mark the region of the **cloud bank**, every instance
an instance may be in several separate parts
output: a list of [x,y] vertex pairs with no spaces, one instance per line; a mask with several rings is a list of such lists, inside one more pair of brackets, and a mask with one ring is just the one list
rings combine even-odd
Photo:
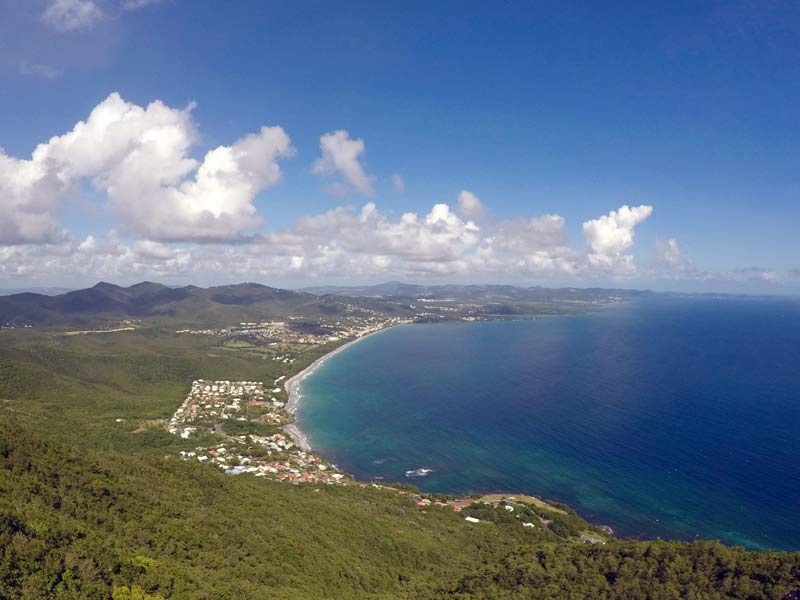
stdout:
[[[67,131],[36,146],[29,158],[17,158],[0,149],[0,279],[131,279],[142,278],[213,280],[220,278],[328,278],[367,279],[445,277],[510,281],[563,280],[565,284],[642,276],[705,278],[711,276],[692,267],[675,238],[658,239],[654,264],[641,267],[634,257],[635,232],[653,213],[652,205],[623,206],[581,224],[585,247],[570,244],[566,220],[559,213],[495,220],[477,194],[465,189],[423,211],[401,213],[379,208],[379,202],[369,200],[359,206],[336,206],[318,214],[303,216],[284,229],[269,231],[255,201],[258,195],[276,185],[282,178],[282,162],[296,154],[291,139],[280,126],[264,126],[229,143],[195,154],[201,136],[192,115],[193,105],[177,109],[157,100],[142,107],[112,93]],[[351,138],[346,130],[334,130],[319,137],[320,154],[311,171],[330,180],[335,192],[374,197],[376,176],[368,174],[363,163],[365,141]],[[98,210],[113,221],[109,229],[77,237],[61,223],[68,202],[82,199],[89,187],[102,205]],[[779,277],[774,271],[751,269],[726,275],[731,278],[770,282]],[[403,178],[390,172],[383,175],[397,193],[404,190]],[[281,199],[273,190],[264,200],[263,206],[279,205]]]
[[563,218],[557,215],[490,223],[482,227],[457,213],[446,203],[435,204],[425,215],[411,212],[391,218],[370,201],[360,208],[339,207],[320,214],[303,217],[287,229],[250,238],[246,243],[170,244],[148,239],[124,240],[113,230],[103,237],[88,236],[82,240],[64,239],[58,242],[0,246],[0,276],[7,278],[27,278],[38,272],[90,279],[130,277],[173,278],[273,278],[278,277],[372,279],[393,276],[421,278],[443,276],[528,279],[532,277],[569,278],[592,275],[593,269],[586,255],[568,245]]

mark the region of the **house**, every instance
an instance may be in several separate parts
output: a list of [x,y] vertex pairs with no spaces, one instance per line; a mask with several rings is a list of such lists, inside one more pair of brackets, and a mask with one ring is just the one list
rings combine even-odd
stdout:
[[465,521],[472,523],[478,523],[481,521],[478,519],[473,517],[467,516],[466,518],[465,516]]

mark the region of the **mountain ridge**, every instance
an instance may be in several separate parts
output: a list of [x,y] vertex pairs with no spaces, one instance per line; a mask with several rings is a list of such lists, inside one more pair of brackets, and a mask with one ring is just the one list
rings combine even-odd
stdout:
[[[156,282],[145,281],[126,287],[102,281],[91,287],[53,296],[31,293],[24,293],[0,297],[0,323],[45,325],[61,322],[80,322],[101,319],[115,319],[158,317],[171,317],[192,322],[198,316],[204,320],[216,320],[215,315],[223,320],[285,314],[292,307],[306,308],[316,297],[305,293],[279,289],[252,283],[204,288],[189,286],[174,288]],[[225,310],[225,307],[239,307],[239,310]]]
[[174,287],[150,281],[145,281],[125,287],[102,281],[91,287],[52,296],[27,292],[0,297],[0,324],[37,325],[50,325],[64,322],[77,324],[104,319],[172,318],[182,322],[236,322],[288,316],[311,317],[344,313],[350,305],[393,314],[413,314],[410,302],[426,300],[468,302],[488,305],[519,302],[526,303],[594,303],[652,295],[649,291],[590,288],[566,288],[518,287],[507,285],[448,285],[428,286],[390,282],[374,286],[320,287],[291,290],[250,282],[201,288],[193,285]]

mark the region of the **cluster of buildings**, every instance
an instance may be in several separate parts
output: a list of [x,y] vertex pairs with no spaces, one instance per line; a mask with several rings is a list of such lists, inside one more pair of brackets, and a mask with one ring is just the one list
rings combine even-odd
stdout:
[[[272,390],[267,390],[262,381],[194,380],[186,398],[167,424],[168,431],[185,439],[203,436],[200,441],[206,444],[179,452],[182,459],[211,464],[232,475],[244,474],[297,484],[304,483],[331,485],[347,485],[353,482],[335,467],[314,453],[305,450],[279,428],[291,420],[283,402],[274,396],[282,391],[280,385],[287,376],[280,376],[273,381]],[[537,498],[522,495],[492,494],[479,497],[460,498],[445,500],[398,488],[372,483],[372,487],[394,492],[406,496],[417,506],[423,508],[432,506],[452,509],[458,513],[478,502],[511,512],[531,504],[550,507]],[[245,433],[233,434],[226,431],[225,422],[232,419],[261,425],[252,429],[244,425]],[[583,533],[581,541],[592,544],[606,542],[601,538]],[[523,528],[547,527],[548,522],[539,516],[541,523],[521,522]],[[481,521],[471,515],[465,517],[466,522],[477,523]],[[407,473],[426,474],[430,469],[418,469]],[[264,425],[272,425],[272,431],[264,431]],[[361,483],[364,489],[369,484]]]
[[7,329],[26,328],[30,328],[34,327],[30,324],[17,324],[13,322],[9,322],[1,324],[0,325],[0,329]]
[[[443,508],[450,508],[455,512],[459,512],[477,503],[489,505],[498,510],[502,509],[508,512],[514,512],[516,508],[522,508],[527,504],[536,502],[546,506],[540,499],[522,495],[513,496],[501,494],[492,494],[479,497],[466,497],[453,499],[445,501],[427,497],[421,494],[410,492],[406,490],[380,484],[372,483],[371,486],[377,489],[382,489],[395,492],[400,495],[408,495],[417,507],[426,507],[433,506]],[[522,527],[526,528],[547,527],[548,521],[538,516],[540,524],[520,520]],[[604,539],[581,534],[580,538],[582,542],[598,543],[605,543]],[[481,519],[471,516],[467,516],[463,519],[469,523],[480,523]],[[361,484],[362,489],[368,484]],[[611,533],[610,527],[607,532]]]
[[412,322],[412,318],[376,316],[354,318],[343,322],[338,320],[332,325],[336,330],[336,336],[340,339],[354,339],[362,337],[389,327]]
[[[186,398],[167,424],[168,431],[185,439],[213,436],[219,442],[210,446],[200,446],[180,452],[181,458],[215,465],[229,474],[249,473],[259,477],[292,482],[307,482],[329,484],[344,483],[346,477],[316,455],[302,450],[292,439],[279,429],[292,419],[285,409],[285,403],[274,395],[282,391],[279,386],[286,376],[280,376],[274,380],[272,389],[268,391],[262,381],[198,380],[194,381]],[[225,422],[240,421],[246,433],[237,434],[226,431]]]
[[[302,439],[292,432],[292,415],[287,411],[282,388],[286,375],[282,375],[274,380],[270,390],[260,381],[194,380],[188,395],[167,424],[168,431],[185,439],[197,438],[202,445],[179,452],[182,459],[211,464],[232,475],[247,474],[279,481],[333,485],[352,485],[352,480],[317,455],[300,447]],[[380,315],[364,315],[364,308],[358,307],[360,314],[315,322],[244,322],[223,329],[181,330],[175,333],[217,336],[247,342],[246,347],[277,347],[271,358],[290,365],[303,349],[302,345],[316,345],[356,339],[391,326],[410,322],[415,319]],[[558,510],[536,498],[523,495],[493,494],[478,497],[442,499],[375,483],[360,483],[361,488],[369,486],[406,496],[418,507],[449,508],[458,513],[478,502],[512,513],[531,504]],[[524,528],[547,527],[549,522],[539,515],[537,523],[519,520]],[[439,318],[447,309],[436,305],[437,313],[418,312],[415,318]],[[605,539],[582,533],[580,541],[592,544],[605,543]],[[406,472],[406,476],[426,476],[431,469],[420,468]],[[462,316],[462,320],[485,320],[483,316]],[[480,519],[469,515],[464,520],[470,523],[481,523]],[[225,426],[232,421],[244,422],[240,427]],[[520,510],[516,517],[528,516],[529,512]],[[297,321],[300,317],[289,317],[289,321]]]
[[188,329],[176,330],[177,334],[206,335],[224,338],[226,345],[260,353],[262,358],[287,365],[292,365],[302,352],[309,347],[355,339],[392,325],[411,321],[411,319],[387,318],[376,313],[363,316],[348,316],[340,319],[332,318],[309,322],[296,317],[290,316],[287,321],[245,322],[218,329]]
[[[289,321],[276,321],[255,323],[243,322],[236,325],[218,329],[183,329],[175,332],[179,334],[207,335],[235,339],[247,340],[257,345],[269,346],[288,345],[318,345],[350,339],[354,339],[392,325],[411,322],[411,318],[387,317],[374,311],[359,309],[363,312],[375,313],[357,317],[351,316],[341,319],[323,319],[318,322],[308,323],[290,315]],[[279,358],[291,358],[287,355]]]
[[171,418],[167,427],[170,432],[186,439],[198,431],[206,430],[213,431],[222,421],[230,419],[245,421],[252,417],[261,416],[277,425],[281,420],[281,410],[284,404],[273,397],[267,400],[263,382],[219,380],[214,381],[201,379],[193,381],[189,394]]
[[317,456],[299,449],[291,439],[280,433],[269,436],[244,435],[229,439],[212,447],[199,446],[189,451],[181,451],[180,455],[185,460],[194,460],[215,465],[228,474],[235,475],[247,473],[260,477],[295,483],[309,483],[333,485],[347,483],[347,477]]
[[[249,473],[258,476],[282,481],[345,484],[348,478],[318,456],[303,449],[301,444],[281,429],[292,422],[293,417],[287,410],[283,386],[287,375],[280,375],[268,386],[262,381],[198,380],[193,382],[188,394],[166,425],[170,433],[204,445],[181,451],[182,458],[216,465],[229,474]],[[333,343],[361,337],[393,325],[410,322],[410,319],[390,318],[377,314],[334,318],[311,324],[289,316],[289,321],[247,322],[220,329],[186,329],[175,332],[182,334],[209,335],[248,342],[249,347],[277,347],[272,358],[290,365],[303,349],[302,345]],[[413,500],[425,507],[431,501],[420,497]]]
[[207,335],[235,339],[243,339],[253,342],[267,345],[288,344],[321,344],[332,341],[327,333],[320,335],[295,330],[284,321],[273,321],[269,322],[242,322],[236,325],[218,329],[189,329],[177,330],[176,333],[181,334]]

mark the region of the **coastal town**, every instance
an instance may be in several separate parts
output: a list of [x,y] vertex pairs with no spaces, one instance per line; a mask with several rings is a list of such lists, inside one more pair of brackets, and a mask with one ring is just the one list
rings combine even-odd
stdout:
[[[249,474],[256,477],[295,484],[336,485],[357,485],[363,489],[368,487],[406,497],[421,510],[432,508],[445,509],[464,514],[465,524],[495,523],[498,515],[506,514],[505,521],[513,517],[523,528],[553,530],[552,522],[556,521],[556,530],[563,529],[558,520],[570,517],[564,510],[535,497],[522,494],[495,494],[455,497],[424,493],[409,485],[357,482],[309,449],[306,442],[298,440],[299,431],[291,432],[293,416],[287,409],[287,403],[276,397],[283,392],[282,383],[290,390],[292,381],[281,375],[268,386],[262,381],[194,380],[187,396],[167,424],[167,431],[191,443],[191,448],[178,451],[181,459],[215,466],[229,475]],[[570,531],[570,535],[583,543],[604,544],[612,531],[606,527],[600,534],[596,531]],[[427,476],[432,470],[422,468],[408,471],[406,476]]]
[[281,481],[332,484],[342,483],[347,478],[335,468],[313,453],[305,451],[281,428],[291,420],[291,416],[285,409],[285,403],[273,395],[281,392],[282,376],[273,381],[271,390],[267,390],[262,381],[197,380],[193,382],[189,394],[166,425],[169,432],[186,440],[196,440],[200,443],[191,449],[179,451],[183,460],[194,460],[214,465],[231,475],[246,473]]
[[258,477],[300,483],[344,484],[349,478],[311,451],[303,435],[293,423],[299,378],[286,379],[295,369],[291,366],[305,351],[330,343],[332,350],[349,342],[392,326],[407,323],[409,319],[380,317],[376,314],[315,323],[290,316],[286,321],[243,322],[218,329],[177,330],[176,334],[203,335],[221,338],[223,347],[253,352],[284,364],[278,369],[284,373],[273,378],[268,385],[263,381],[208,380],[200,379],[193,381],[186,397],[167,424],[167,430],[180,438],[198,444],[180,452],[182,459],[210,463],[232,475],[248,473]]
[[[275,396],[283,392],[280,384],[287,383],[284,375],[273,380],[269,389],[263,381],[194,380],[187,396],[167,424],[167,430],[182,439],[198,443],[189,449],[178,451],[182,459],[212,465],[231,475],[249,474],[257,477],[296,484],[335,485],[358,485],[362,488],[369,487],[406,497],[422,510],[432,507],[452,510],[464,514],[464,522],[472,524],[494,521],[499,510],[519,521],[523,528],[550,529],[552,519],[566,514],[562,509],[548,504],[537,498],[521,494],[493,494],[459,498],[422,493],[411,486],[357,482],[313,452],[291,432],[280,429],[291,425],[292,415],[287,409],[287,404]],[[592,532],[578,532],[580,541],[591,544],[605,543],[605,537]],[[430,473],[430,469],[421,468],[407,472],[408,476],[424,476]]]
[[199,335],[221,338],[223,348],[245,351],[266,360],[285,365],[293,365],[305,351],[326,344],[339,344],[354,340],[389,327],[411,322],[415,319],[404,317],[388,317],[378,313],[337,318],[324,318],[314,321],[290,315],[285,321],[244,322],[220,328],[182,329],[175,331],[179,335]]
[[[169,432],[185,441],[184,449],[178,450],[181,459],[215,466],[229,475],[248,475],[293,484],[334,485],[359,485],[406,497],[421,510],[443,509],[462,514],[465,523],[477,526],[495,522],[500,514],[505,520],[512,519],[525,529],[565,530],[561,521],[570,517],[562,509],[526,494],[496,494],[456,497],[420,492],[415,486],[377,482],[358,482],[312,451],[308,442],[295,422],[300,382],[320,364],[349,343],[392,326],[410,322],[408,318],[391,318],[370,315],[315,322],[292,317],[282,321],[243,322],[218,329],[187,329],[175,331],[180,335],[201,335],[219,338],[223,347],[256,353],[271,350],[266,356],[280,363],[278,370],[281,374],[266,381],[198,379],[192,382],[187,395],[166,425]],[[331,349],[299,373],[293,363],[307,351],[327,344]],[[587,544],[605,543],[609,531],[570,531],[570,537]],[[432,472],[430,468],[421,467],[405,471],[406,477],[426,477]]]

